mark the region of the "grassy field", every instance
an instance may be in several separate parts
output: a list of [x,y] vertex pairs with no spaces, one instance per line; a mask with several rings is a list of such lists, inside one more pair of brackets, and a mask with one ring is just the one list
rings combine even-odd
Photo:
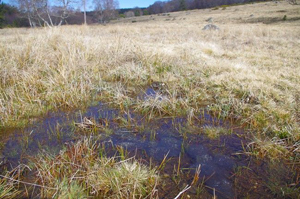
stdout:
[[[0,128],[3,135],[8,128],[22,127],[38,119],[50,110],[83,108],[98,100],[108,102],[122,110],[129,108],[144,114],[149,118],[169,116],[186,116],[192,121],[204,108],[217,116],[234,120],[248,130],[253,142],[249,143],[249,153],[261,157],[268,157],[272,159],[287,158],[299,161],[300,147],[300,28],[300,5],[292,6],[285,2],[268,2],[254,4],[226,7],[215,9],[198,10],[118,20],[106,25],[76,26],[67,26],[51,28],[23,29],[0,29]],[[142,99],[138,97],[141,89],[153,84],[157,85],[162,93],[154,98]],[[219,30],[202,30],[210,17]]]

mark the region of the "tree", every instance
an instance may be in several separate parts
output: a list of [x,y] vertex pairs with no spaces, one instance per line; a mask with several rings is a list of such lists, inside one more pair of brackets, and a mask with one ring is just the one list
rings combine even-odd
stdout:
[[119,4],[118,0],[104,0],[104,13],[103,11],[104,16],[104,20],[110,21],[108,20],[113,19],[117,17],[118,15],[117,9],[119,8]]
[[[60,26],[69,16],[70,9],[70,5],[72,2],[72,0],[57,0],[55,5],[51,7],[48,0],[16,0],[16,3],[20,12],[27,18],[29,23],[31,27],[35,27],[36,25],[37,24],[41,26],[46,25],[49,27],[56,26],[56,25]],[[52,19],[57,19],[55,24],[54,20]]]
[[124,13],[125,17],[128,18],[136,16],[134,15],[136,14],[132,11],[128,11]]
[[185,0],[180,0],[180,8],[179,8],[181,11],[186,10],[186,5]]
[[149,15],[149,13],[148,9],[144,9],[143,11],[143,15]]
[[58,24],[59,26],[68,18],[71,11],[71,3],[73,3],[73,1],[71,0],[60,0],[58,1],[59,5],[58,6],[52,7],[52,12],[54,15],[55,16],[59,18],[59,22]]
[[34,13],[33,4],[32,0],[17,0],[16,2],[20,12],[22,13],[25,18],[27,18],[27,19],[29,23],[30,27],[34,27],[35,26],[34,17],[35,19]]
[[163,11],[163,7],[164,9],[165,2],[160,1],[156,1],[153,5],[149,6],[149,7],[148,9],[150,14],[156,14],[164,12]]
[[83,7],[84,17],[84,23],[86,26],[87,22],[86,11],[86,8],[87,0],[82,0]]
[[96,14],[96,17],[98,21],[98,22],[103,23],[103,18],[104,4],[104,0],[93,0],[94,5],[94,7],[95,5],[94,10]]
[[3,28],[4,24],[4,20],[5,22],[4,17],[5,12],[4,9],[4,4],[0,2],[1,3],[0,8],[0,28]]
[[99,22],[103,23],[104,21],[108,21],[117,17],[118,15],[117,8],[118,10],[119,4],[118,0],[95,0],[93,1],[94,5],[94,10],[95,10],[97,14],[99,19],[100,19]]
[[10,4],[6,4],[2,2],[0,4],[0,28],[2,28],[9,25],[10,26],[15,26],[18,21],[18,11],[15,7],[8,5]]
[[138,7],[135,7],[133,10],[135,16],[142,16],[143,14],[142,10]]
[[39,20],[40,20],[46,25],[49,27],[54,26],[50,13],[50,8],[48,0],[32,0],[32,6]]

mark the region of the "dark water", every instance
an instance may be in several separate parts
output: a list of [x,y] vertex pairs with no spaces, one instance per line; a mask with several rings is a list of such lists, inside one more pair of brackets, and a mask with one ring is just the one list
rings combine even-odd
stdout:
[[[234,132],[231,135],[221,136],[217,139],[210,139],[201,133],[203,127],[211,126],[227,128],[234,128],[226,122],[225,122],[211,116],[205,111],[195,120],[193,125],[189,125],[185,118],[164,118],[153,120],[149,122],[139,115],[132,112],[122,113],[118,110],[109,107],[103,103],[99,103],[98,105],[88,108],[85,112],[53,113],[48,114],[43,121],[37,123],[23,130],[17,130],[10,135],[2,151],[2,155],[6,160],[6,164],[16,165],[25,160],[27,155],[35,155],[41,150],[47,150],[56,153],[63,147],[66,142],[73,142],[87,134],[78,132],[73,124],[82,121],[84,117],[90,118],[97,122],[106,120],[111,133],[108,134],[100,129],[87,136],[97,136],[102,135],[102,141],[109,141],[115,145],[121,146],[130,151],[137,153],[143,154],[157,162],[161,162],[167,153],[169,158],[173,158],[177,160],[179,156],[184,157],[183,168],[192,169],[197,168],[200,163],[201,167],[201,177],[206,177],[205,186],[215,188],[218,198],[235,198],[233,182],[229,178],[232,174],[234,168],[243,163],[233,154],[242,151],[241,140]],[[155,94],[154,90],[148,89],[145,96],[148,97]]]

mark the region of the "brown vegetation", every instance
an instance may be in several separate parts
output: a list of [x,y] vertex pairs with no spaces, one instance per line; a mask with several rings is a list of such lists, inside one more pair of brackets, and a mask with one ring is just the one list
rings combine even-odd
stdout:
[[[222,10],[210,9],[173,13],[169,16],[144,16],[139,18],[119,20],[118,23],[105,26],[67,26],[55,28],[21,29],[0,29],[0,125],[1,129],[26,125],[32,120],[51,110],[81,108],[87,106],[93,101],[102,100],[123,110],[131,108],[142,113],[150,119],[157,117],[184,115],[192,120],[204,108],[219,117],[233,119],[249,130],[253,142],[248,145],[248,151],[260,158],[267,157],[274,159],[284,157],[299,163],[300,143],[299,115],[300,78],[299,53],[300,29],[297,20],[290,20],[299,16],[299,8],[284,2],[270,2],[230,7]],[[165,85],[155,96],[143,100],[138,97],[140,88],[149,86],[155,82]],[[202,30],[210,16],[219,29],[211,32]],[[281,19],[271,23],[263,23],[271,18]],[[220,131],[216,134],[224,133],[219,129],[213,129]],[[137,23],[131,24],[134,19]]]

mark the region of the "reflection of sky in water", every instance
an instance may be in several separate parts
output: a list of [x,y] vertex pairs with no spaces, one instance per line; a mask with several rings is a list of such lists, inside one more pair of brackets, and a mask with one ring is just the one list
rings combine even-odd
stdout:
[[[187,134],[187,139],[183,141],[183,136],[179,135],[178,128],[174,127],[179,125],[184,126],[187,119],[179,118],[162,119],[145,125],[145,132],[136,133],[131,133],[129,128],[127,132],[125,127],[119,128],[116,123],[110,122],[110,127],[115,132],[106,138],[105,141],[112,140],[113,144],[122,146],[131,152],[135,150],[144,152],[158,162],[163,160],[164,156],[168,153],[168,158],[173,157],[178,158],[183,150],[185,157],[189,163],[189,168],[196,168],[201,163],[201,176],[211,177],[205,183],[208,187],[216,188],[219,198],[233,198],[232,184],[228,179],[236,162],[228,155],[223,155],[220,153],[213,153],[211,149],[218,148],[220,143],[214,143],[214,141],[208,140],[204,137],[199,135]],[[119,116],[119,111],[107,107],[100,103],[98,105],[88,108],[85,113],[75,112],[77,113],[67,113],[49,114],[47,118],[31,127],[24,130],[23,133],[17,132],[11,135],[11,139],[6,144],[3,154],[10,162],[18,162],[22,153],[33,155],[37,153],[40,149],[50,150],[56,152],[61,149],[65,142],[74,141],[74,129],[69,124],[73,122],[80,122],[82,117],[88,117],[97,119],[101,118],[105,118],[110,121]],[[226,154],[231,154],[237,150],[241,150],[240,139],[220,138],[222,142],[226,142],[226,147],[232,151]],[[200,116],[202,126],[214,126],[217,120],[204,112],[204,116]],[[147,88],[146,95],[155,95],[155,91]],[[28,142],[24,145],[24,134],[30,138]],[[132,113],[131,117],[136,120],[142,120]],[[126,114],[120,116],[127,118]],[[155,139],[153,139],[153,132],[155,135]],[[218,123],[224,123],[219,121]],[[138,122],[140,125],[142,122]]]

